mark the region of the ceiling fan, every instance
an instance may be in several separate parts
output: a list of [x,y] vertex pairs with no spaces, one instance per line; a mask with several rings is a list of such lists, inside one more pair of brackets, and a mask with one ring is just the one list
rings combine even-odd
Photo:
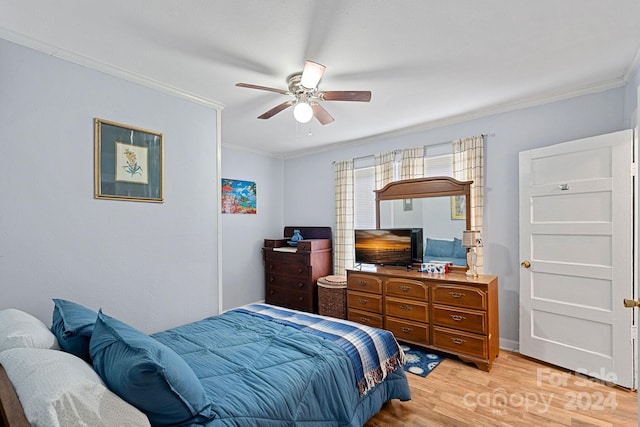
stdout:
[[244,83],[237,83],[236,87],[241,87],[269,91],[285,95],[293,96],[293,98],[280,104],[259,116],[258,119],[267,119],[291,106],[294,106],[294,116],[299,123],[307,123],[314,116],[323,126],[335,120],[318,101],[346,101],[369,102],[371,98],[371,91],[319,91],[318,86],[326,67],[318,63],[307,60],[302,71],[291,74],[287,78],[288,90],[274,88]]

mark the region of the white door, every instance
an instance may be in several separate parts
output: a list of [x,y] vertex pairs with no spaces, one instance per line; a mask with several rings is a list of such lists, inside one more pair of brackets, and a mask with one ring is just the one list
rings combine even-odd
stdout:
[[537,359],[630,388],[635,388],[634,361],[633,310],[624,309],[622,300],[633,293],[633,178],[632,130],[620,132],[573,141],[520,153],[520,253],[522,264],[520,271],[520,353]]

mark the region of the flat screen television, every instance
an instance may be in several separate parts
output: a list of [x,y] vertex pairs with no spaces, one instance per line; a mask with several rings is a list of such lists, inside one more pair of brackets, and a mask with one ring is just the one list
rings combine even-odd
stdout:
[[410,266],[414,262],[422,262],[422,229],[415,229],[408,228],[404,229],[358,229],[354,230],[355,252],[355,264],[399,265],[404,266]]

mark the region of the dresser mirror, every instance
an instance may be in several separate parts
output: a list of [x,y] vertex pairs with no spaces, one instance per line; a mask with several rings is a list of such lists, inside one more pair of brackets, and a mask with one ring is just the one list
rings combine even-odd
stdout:
[[424,261],[445,261],[454,263],[453,270],[466,271],[466,249],[460,246],[463,231],[470,229],[470,205],[469,201],[471,181],[459,181],[450,177],[429,177],[391,182],[379,190],[375,190],[376,198],[376,228],[422,228]]

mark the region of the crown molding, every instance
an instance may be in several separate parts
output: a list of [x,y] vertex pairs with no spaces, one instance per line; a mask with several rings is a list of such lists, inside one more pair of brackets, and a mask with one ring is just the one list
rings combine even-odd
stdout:
[[68,51],[38,40],[26,36],[4,28],[0,28],[0,38],[43,53],[61,59],[116,77],[132,82],[175,96],[218,110],[224,109],[224,105],[220,103],[143,76],[109,64],[99,61],[94,58],[89,57]]
[[488,117],[521,109],[529,108],[600,92],[624,86],[628,82],[624,77],[600,83],[583,86],[575,89],[563,91],[550,91],[545,94],[516,101],[499,104],[461,114],[430,121],[402,128],[357,139],[330,144],[315,148],[289,152],[281,154],[283,159],[291,159],[334,150],[340,147],[361,145],[387,138],[400,136],[457,124],[481,118]]

